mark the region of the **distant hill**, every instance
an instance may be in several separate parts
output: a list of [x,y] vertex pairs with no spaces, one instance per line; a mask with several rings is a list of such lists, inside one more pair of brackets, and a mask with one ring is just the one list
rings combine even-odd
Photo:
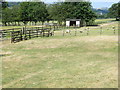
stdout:
[[97,15],[103,15],[108,13],[108,11],[109,13],[108,8],[93,8],[93,11],[96,12]]
[[11,6],[19,5],[21,3],[19,2],[8,2],[8,7],[13,7]]

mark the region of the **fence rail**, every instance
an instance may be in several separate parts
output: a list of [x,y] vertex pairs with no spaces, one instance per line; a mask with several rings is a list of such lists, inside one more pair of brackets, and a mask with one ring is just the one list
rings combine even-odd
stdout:
[[[49,26],[47,27],[35,27],[25,28],[27,27],[20,28],[16,28],[10,29],[0,30],[0,38],[4,39],[5,38],[10,38],[11,42],[12,43],[21,42],[19,41],[27,40],[38,37],[46,37],[61,35],[61,36],[72,35],[76,36],[80,34],[80,35],[84,34],[82,35],[90,35],[94,32],[91,31],[95,31],[91,29],[93,28],[86,27],[82,30],[79,30],[81,29],[77,27],[73,27],[57,26]],[[106,29],[106,31],[112,31],[112,35],[113,33],[115,36],[116,32],[116,28],[114,27],[110,27],[112,28],[108,29],[101,27],[97,27],[98,30],[97,31],[98,34],[100,35],[104,34],[104,29]],[[60,32],[58,35],[57,31]]]
[[23,40],[28,40],[32,38],[41,37],[48,37],[54,35],[52,34],[54,31],[51,32],[52,29],[51,28],[47,28],[33,27],[35,28],[31,27],[33,28],[22,28],[21,30],[17,31],[11,31],[11,43],[15,43]]
[[18,31],[12,31],[11,34],[11,43],[15,42],[13,43],[15,43],[23,40],[22,35],[22,30]]

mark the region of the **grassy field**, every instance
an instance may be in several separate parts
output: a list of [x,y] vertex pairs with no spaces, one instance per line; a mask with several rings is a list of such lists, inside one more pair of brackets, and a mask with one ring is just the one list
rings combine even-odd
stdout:
[[116,20],[115,18],[110,18],[108,19],[96,19],[95,22],[96,24],[100,24],[105,23],[112,22]]
[[[4,26],[0,28],[0,31],[2,29],[6,29],[17,28],[21,28],[25,27],[25,26],[21,21],[20,26]],[[31,27],[38,26],[42,26],[42,23],[41,22],[37,22],[36,26],[35,23],[31,24],[30,23],[29,21],[26,26],[26,27]],[[52,22],[54,21],[49,21],[49,23],[57,23],[57,21]],[[44,23],[48,23],[46,20]],[[0,23],[2,24],[1,21]]]
[[[115,21],[115,18],[112,18],[108,19],[97,19],[95,20],[95,24],[99,24],[111,22]],[[3,29],[18,28],[23,28],[24,27],[23,23],[21,26],[4,26],[0,28],[0,30]],[[41,23],[38,22],[36,26],[41,26]],[[32,27],[30,23],[28,23],[27,27]],[[54,23],[57,23],[57,21],[54,21]],[[52,21],[48,22],[51,23],[52,23]],[[33,26],[35,26],[34,23]],[[47,23],[46,21],[45,23]]]
[[[55,36],[51,37],[40,38],[36,38],[29,40],[13,44],[8,43],[9,41],[2,42],[2,45],[0,45],[3,48],[1,53],[3,62],[2,61],[3,67],[3,87],[6,88],[49,88],[70,88],[68,87],[75,88],[117,88],[118,86],[118,39],[117,34],[115,35],[114,36],[113,31],[110,27],[115,26],[117,27],[117,22],[115,23],[109,23],[102,25],[104,32],[101,36],[99,33],[99,27],[89,27],[90,29],[90,33],[88,37],[85,33],[81,34],[77,34],[77,36],[74,36],[74,29],[72,35],[67,34],[63,37],[61,31],[57,31],[55,32]],[[81,30],[85,28],[84,27],[79,29]]]
[[[22,28],[26,26],[24,26],[4,26],[0,29],[9,29],[18,28]],[[33,26],[27,26],[28,27],[35,27]]]

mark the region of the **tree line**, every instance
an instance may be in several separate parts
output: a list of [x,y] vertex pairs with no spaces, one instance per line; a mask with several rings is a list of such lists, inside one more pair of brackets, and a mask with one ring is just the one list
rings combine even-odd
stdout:
[[29,22],[34,22],[36,23],[40,21],[43,22],[47,20],[48,13],[46,8],[46,4],[45,4],[42,2],[23,2],[17,5],[10,7],[8,7],[8,3],[7,2],[3,2],[2,5],[2,22],[5,26],[8,25],[15,23],[13,24],[18,25],[16,24],[20,25],[20,22],[23,22],[25,25]]
[[35,25],[37,22],[41,22],[43,24],[46,20],[47,22],[52,21],[58,21],[59,25],[65,24],[65,20],[69,18],[72,19],[81,19],[81,25],[85,24],[88,25],[92,24],[97,17],[95,13],[92,9],[91,2],[87,2],[83,1],[85,2],[59,2],[51,4],[46,4],[43,2],[21,2],[17,5],[14,5],[10,7],[8,6],[8,2],[2,2],[2,21],[3,25],[7,26],[8,25],[20,25],[21,22],[23,22],[25,26],[28,22],[33,23],[34,21]]

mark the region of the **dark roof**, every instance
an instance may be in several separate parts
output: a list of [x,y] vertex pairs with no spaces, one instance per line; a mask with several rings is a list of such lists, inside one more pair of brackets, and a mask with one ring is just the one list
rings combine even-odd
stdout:
[[66,19],[66,21],[80,21],[82,19]]

